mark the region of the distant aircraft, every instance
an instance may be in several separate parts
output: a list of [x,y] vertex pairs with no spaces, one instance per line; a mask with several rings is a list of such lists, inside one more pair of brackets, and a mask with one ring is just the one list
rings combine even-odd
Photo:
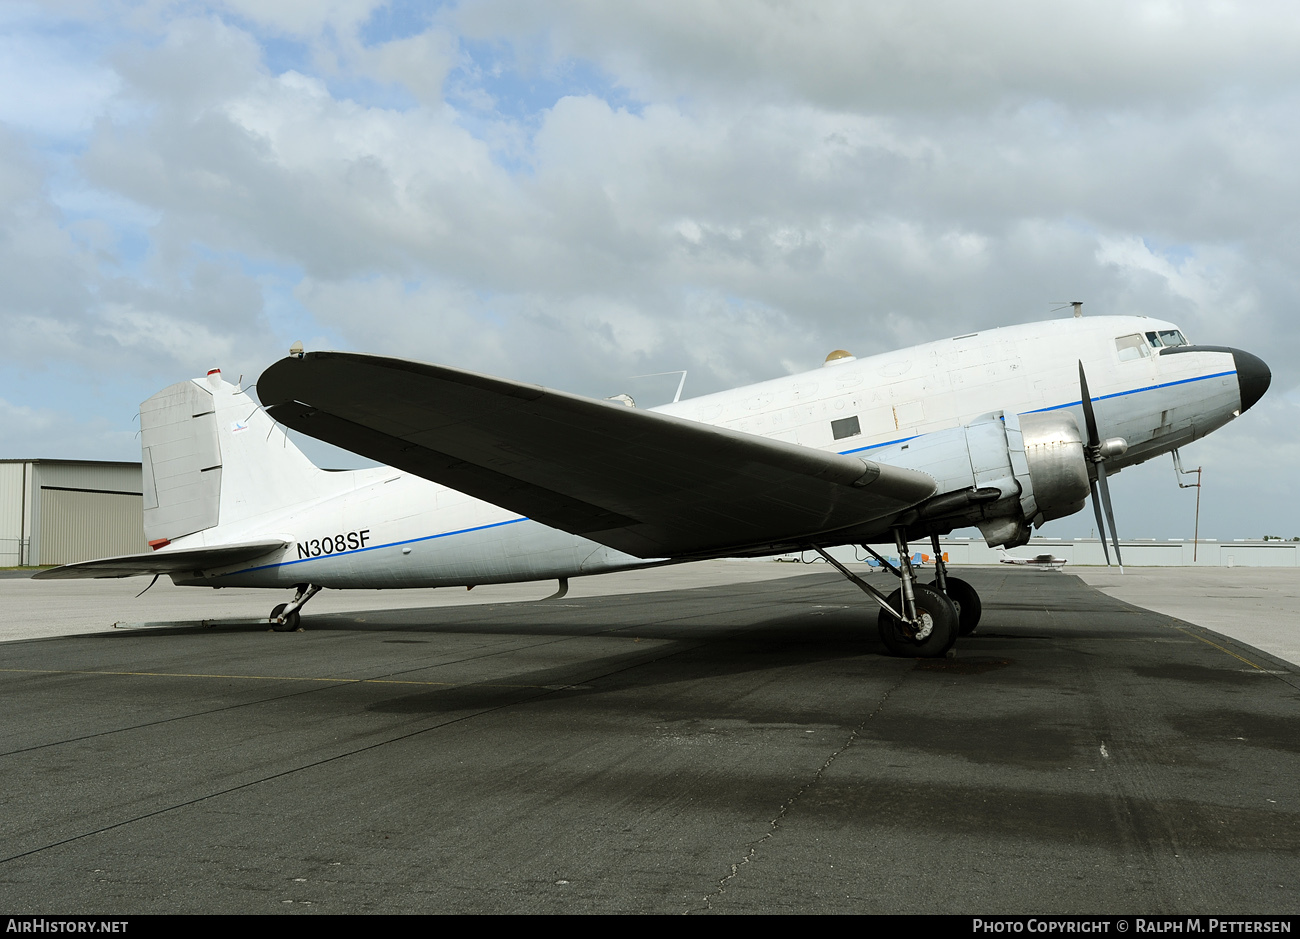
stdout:
[[999,563],[1034,566],[1046,570],[1058,570],[1067,563],[1067,559],[1055,557],[1051,554],[1039,554],[1032,558],[1026,558],[1007,554],[1005,547],[998,547],[1002,554]]
[[[1189,344],[1175,325],[1142,317],[1077,317],[984,331],[862,359],[837,350],[820,369],[645,410],[443,366],[369,355],[299,351],[265,369],[256,386],[261,405],[215,371],[160,391],[141,406],[144,526],[151,553],[65,565],[36,575],[42,578],[168,575],[179,585],[296,587],[295,596],[270,611],[276,629],[296,629],[302,607],[319,589],[449,586],[556,579],[565,590],[569,577],[699,559],[817,551],[879,604],[880,638],[894,655],[941,656],[980,620],[980,599],[970,585],[948,574],[937,538],[957,528],[977,526],[990,546],[1024,546],[1032,528],[1079,511],[1091,493],[1100,528],[1103,509],[1120,559],[1107,476],[1202,437],[1250,408],[1267,391],[1272,375],[1259,357],[1235,349]],[[306,459],[275,422],[386,464],[380,468],[328,473]],[[826,547],[859,544],[901,580],[888,598],[826,553]],[[908,542],[929,538],[936,558],[934,584],[918,581]],[[884,544],[900,562],[892,565],[870,545]]]

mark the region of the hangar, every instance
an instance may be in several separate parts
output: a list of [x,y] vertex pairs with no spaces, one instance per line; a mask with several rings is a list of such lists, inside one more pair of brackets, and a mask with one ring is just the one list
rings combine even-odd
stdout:
[[111,462],[45,459],[0,459],[0,567],[61,564],[99,557],[147,551],[143,535],[141,465],[137,462]]

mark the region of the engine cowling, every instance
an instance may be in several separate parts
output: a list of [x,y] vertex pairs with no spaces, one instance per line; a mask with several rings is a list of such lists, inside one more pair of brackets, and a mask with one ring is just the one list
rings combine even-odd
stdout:
[[1074,416],[1066,412],[1054,411],[1022,415],[993,413],[961,427],[922,436],[871,454],[874,461],[921,470],[937,478],[937,493],[904,522],[910,531],[939,533],[968,525],[978,526],[989,546],[1018,546],[1027,543],[1032,528],[1081,510],[1091,490],[1084,440]]
[[1026,517],[1037,527],[1047,521],[1072,515],[1083,508],[1090,491],[1089,473],[1082,434],[1072,414],[1058,411],[1023,415],[1018,420],[1031,483],[1032,507],[1024,504],[1028,501],[1022,497]]

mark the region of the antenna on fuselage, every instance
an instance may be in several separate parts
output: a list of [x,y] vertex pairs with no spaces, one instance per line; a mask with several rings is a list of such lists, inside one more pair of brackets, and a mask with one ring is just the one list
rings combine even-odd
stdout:
[[680,375],[681,377],[671,403],[678,403],[680,400],[687,374],[687,370],[674,370],[665,372],[634,376],[631,377],[632,380],[645,378],[666,376],[671,375]]
[[1051,312],[1056,312],[1063,309],[1067,306],[1073,307],[1073,314],[1075,318],[1081,318],[1083,301],[1052,301],[1061,305],[1053,308]]

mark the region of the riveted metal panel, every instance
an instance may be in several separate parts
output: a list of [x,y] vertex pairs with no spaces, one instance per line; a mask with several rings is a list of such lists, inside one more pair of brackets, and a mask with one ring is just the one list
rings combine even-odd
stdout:
[[143,484],[147,492],[144,519],[149,539],[170,539],[215,526],[219,517],[221,462],[215,420],[212,392],[190,380],[170,386],[141,404],[141,436],[145,460],[148,466]]

